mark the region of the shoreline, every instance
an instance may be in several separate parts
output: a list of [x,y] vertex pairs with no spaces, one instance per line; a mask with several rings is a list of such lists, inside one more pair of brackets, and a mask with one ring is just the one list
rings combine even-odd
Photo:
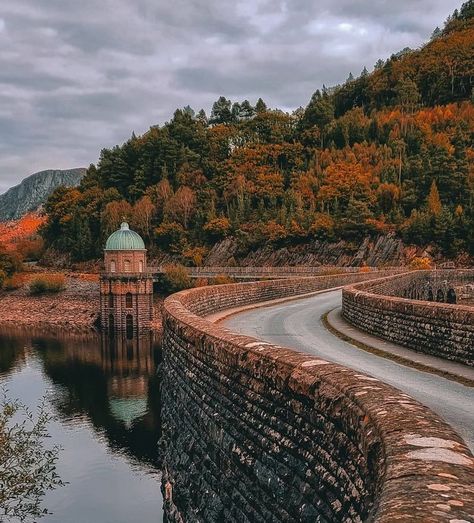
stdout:
[[[19,289],[8,291],[0,291],[0,327],[25,329],[30,328],[37,328],[43,330],[59,330],[77,333],[100,333],[97,324],[100,309],[99,282],[81,278],[80,275],[68,274],[66,288],[58,293],[51,293],[35,296],[29,294],[26,285]],[[155,296],[154,303],[155,318],[152,327],[153,332],[161,332],[161,298]]]

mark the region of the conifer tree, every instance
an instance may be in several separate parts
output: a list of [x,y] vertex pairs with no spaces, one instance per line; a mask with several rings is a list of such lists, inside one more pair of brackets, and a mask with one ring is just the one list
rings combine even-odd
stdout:
[[438,188],[435,180],[433,180],[427,202],[428,208],[429,213],[434,216],[439,216],[442,211],[442,205],[439,194]]

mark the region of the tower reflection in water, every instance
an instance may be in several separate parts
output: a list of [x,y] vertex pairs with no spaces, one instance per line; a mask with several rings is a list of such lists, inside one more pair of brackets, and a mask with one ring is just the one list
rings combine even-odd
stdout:
[[152,332],[145,332],[130,339],[125,336],[94,335],[86,339],[79,337],[56,338],[36,337],[32,339],[32,344],[43,363],[44,371],[56,386],[53,390],[50,399],[63,420],[72,422],[86,416],[98,432],[107,438],[109,444],[115,451],[124,452],[131,458],[159,467],[158,441],[161,434],[160,423],[160,394],[157,369],[161,356],[160,340],[154,340]]

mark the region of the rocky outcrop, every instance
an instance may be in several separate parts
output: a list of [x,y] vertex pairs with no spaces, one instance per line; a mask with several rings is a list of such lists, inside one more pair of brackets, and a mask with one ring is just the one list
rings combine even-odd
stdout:
[[67,170],[47,170],[36,173],[26,178],[18,185],[10,189],[5,193],[0,196],[0,221],[16,220],[28,212],[38,209],[47,199],[50,194],[58,187],[62,185],[69,187],[77,186],[86,172],[85,168],[78,168]]
[[360,266],[364,264],[371,266],[404,266],[413,256],[425,254],[422,249],[405,246],[400,238],[390,233],[374,239],[366,237],[362,242],[354,243],[342,240],[335,242],[331,242],[314,240],[304,244],[276,249],[272,246],[265,246],[249,252],[241,252],[236,238],[228,238],[214,246],[205,260],[204,265],[209,266],[224,266],[228,265],[251,266],[294,266],[298,265],[311,266],[327,265],[340,266]]

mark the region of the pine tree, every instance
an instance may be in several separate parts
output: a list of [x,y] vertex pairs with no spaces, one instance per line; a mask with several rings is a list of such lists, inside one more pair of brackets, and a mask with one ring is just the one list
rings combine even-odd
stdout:
[[200,109],[196,116],[196,120],[205,126],[209,125],[208,124],[208,119],[205,111],[203,110],[205,109]]
[[258,115],[267,111],[267,106],[263,100],[261,99],[263,98],[259,98],[255,106],[255,110]]
[[233,121],[232,106],[232,102],[223,96],[221,96],[213,105],[209,122],[212,124],[221,124],[230,123]]

